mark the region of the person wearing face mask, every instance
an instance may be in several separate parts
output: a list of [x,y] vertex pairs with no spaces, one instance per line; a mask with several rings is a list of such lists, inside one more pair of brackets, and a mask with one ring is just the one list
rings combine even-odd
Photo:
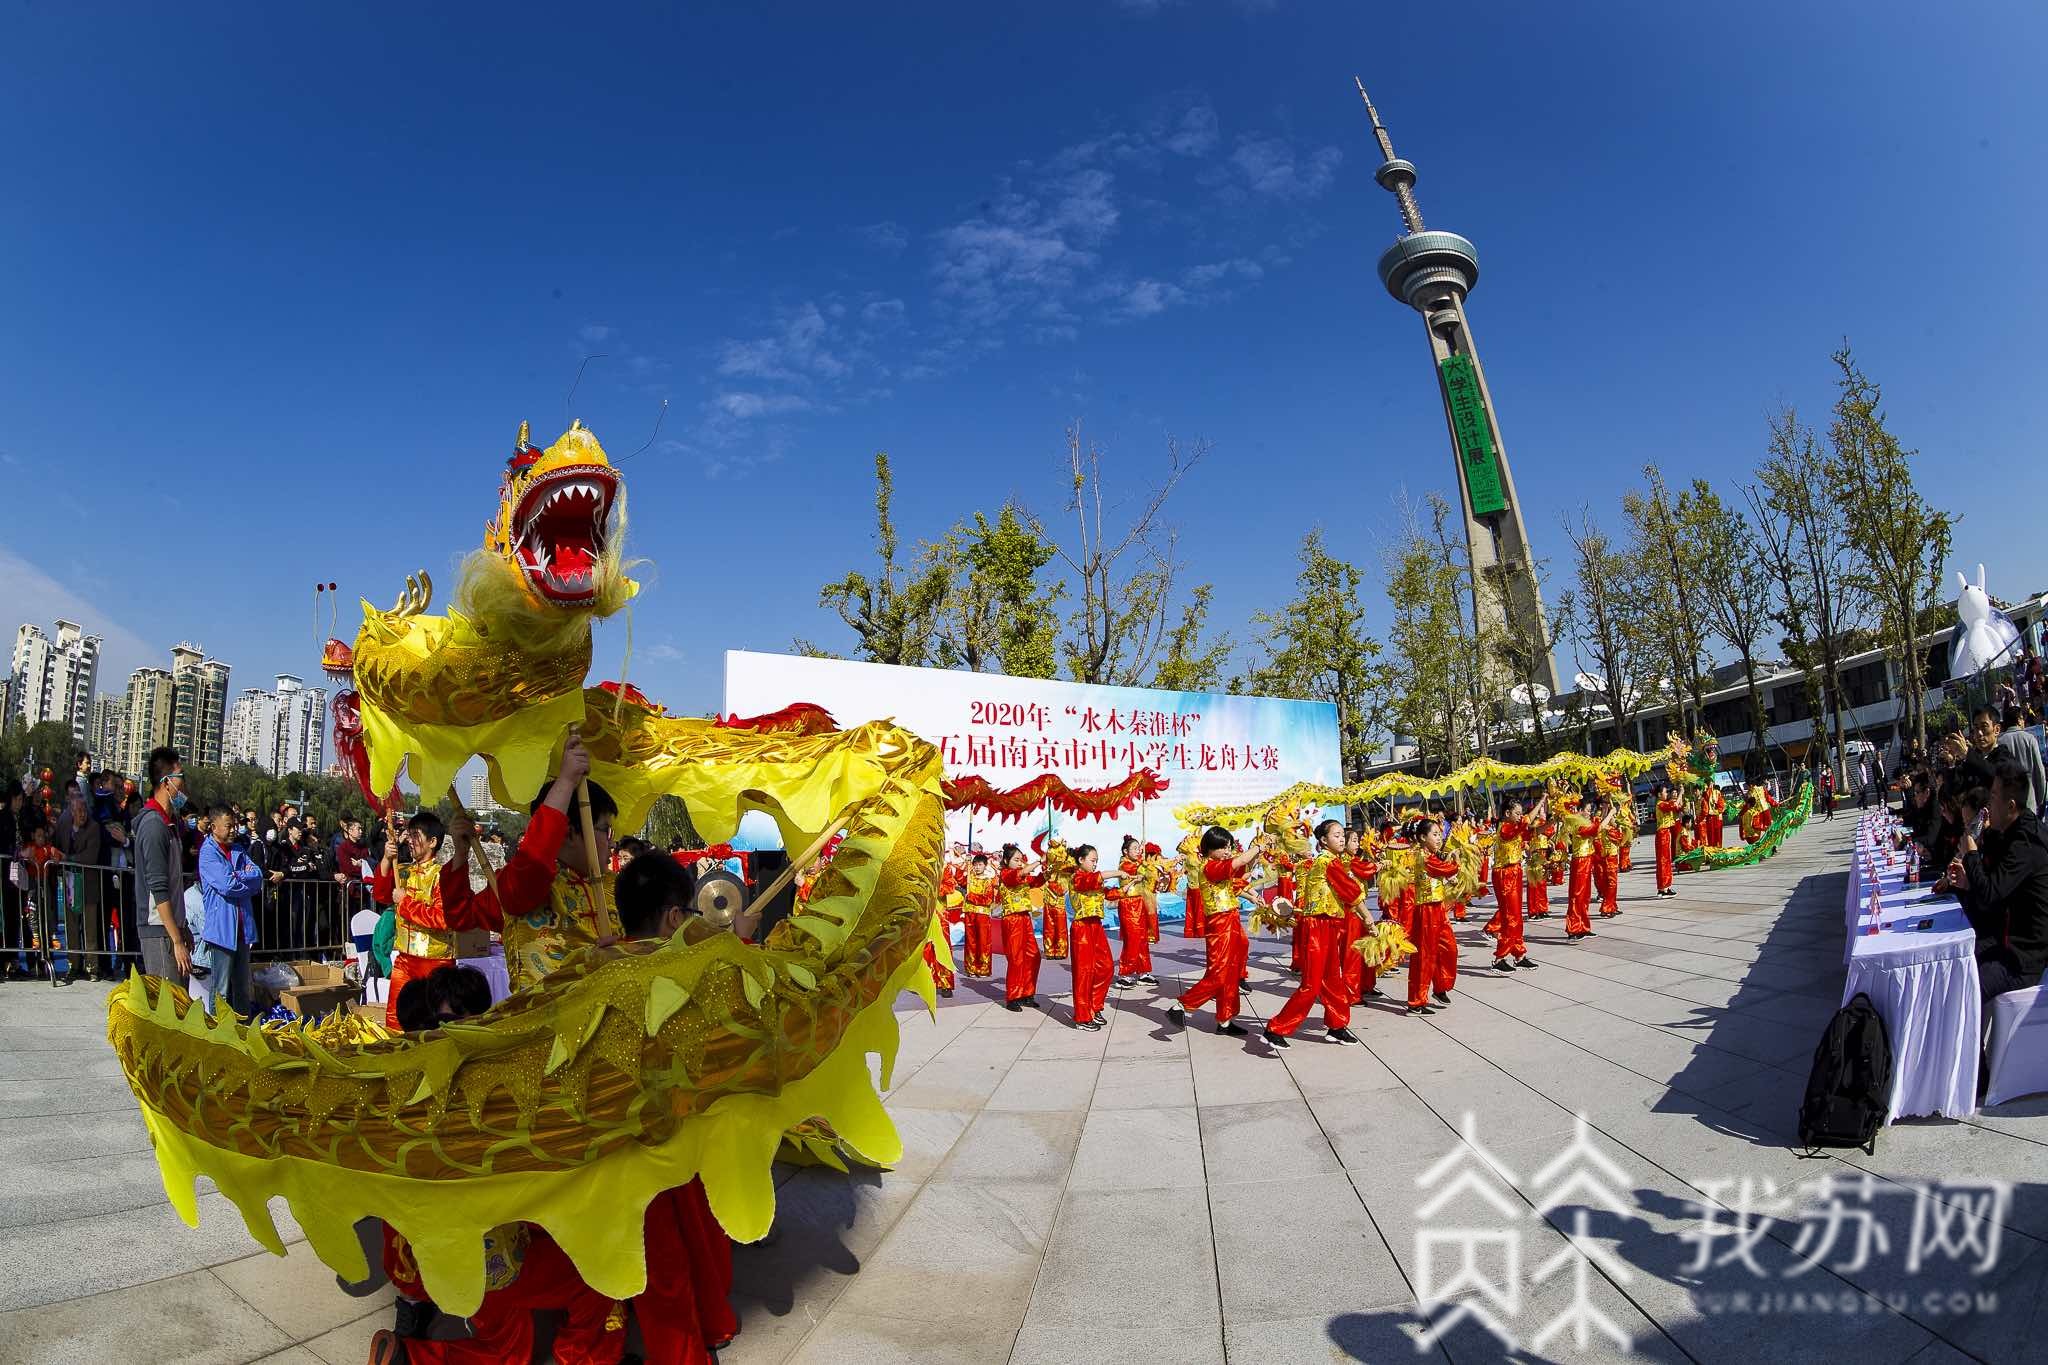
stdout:
[[152,750],[146,763],[151,794],[134,823],[132,834],[138,888],[149,915],[139,926],[140,947],[146,973],[164,979],[183,983],[191,974],[193,944],[182,910],[181,900],[185,866],[178,826],[188,801],[181,757],[176,749],[166,746]]

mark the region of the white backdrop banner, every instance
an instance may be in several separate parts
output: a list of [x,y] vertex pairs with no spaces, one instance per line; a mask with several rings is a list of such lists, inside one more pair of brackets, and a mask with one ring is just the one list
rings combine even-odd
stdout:
[[[1336,711],[1331,703],[1104,686],[730,650],[726,655],[725,709],[744,717],[804,701],[825,707],[842,727],[889,718],[941,748],[949,777],[979,776],[998,789],[1010,789],[1049,771],[1076,789],[1106,786],[1148,766],[1169,783],[1166,793],[1147,808],[1101,821],[1055,816],[1054,825],[1071,842],[1093,842],[1112,860],[1122,833],[1139,834],[1170,850],[1182,835],[1171,812],[1185,803],[1242,804],[1300,782],[1341,783]],[[972,817],[973,843],[990,848],[1006,841],[1026,842],[1048,826],[1043,813],[1023,822],[993,821],[979,812]],[[949,816],[952,839],[965,841],[970,823],[966,812]],[[747,832],[774,833],[763,818]]]

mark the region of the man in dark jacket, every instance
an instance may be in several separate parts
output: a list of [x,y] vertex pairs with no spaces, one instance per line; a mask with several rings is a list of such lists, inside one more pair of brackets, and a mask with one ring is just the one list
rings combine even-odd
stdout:
[[141,953],[146,973],[183,985],[191,974],[193,941],[183,913],[184,866],[179,821],[187,802],[180,754],[171,747],[160,747],[150,752],[147,768],[151,796],[134,822],[132,840],[141,905],[137,908]]
[[1976,933],[1981,986],[1985,999],[2039,984],[2048,961],[2048,841],[2038,817],[2024,807],[2030,777],[2020,765],[2001,755],[1992,765],[1992,784],[1982,837],[1963,836],[1959,856],[1951,863],[1945,881],[1958,892],[1965,912]]

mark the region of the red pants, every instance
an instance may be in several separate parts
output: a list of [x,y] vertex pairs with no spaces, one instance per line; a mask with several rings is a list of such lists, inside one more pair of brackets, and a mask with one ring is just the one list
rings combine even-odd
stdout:
[[1292,927],[1290,969],[1298,975],[1303,971],[1304,951],[1309,917],[1297,914]]
[[1600,912],[1603,917],[1612,917],[1620,913],[1618,907],[1618,860],[1612,857],[1595,857],[1595,878],[1601,902]]
[[1590,914],[1593,883],[1594,859],[1589,856],[1572,858],[1565,928],[1569,937],[1590,932]]
[[1314,1004],[1320,999],[1326,1027],[1333,1030],[1348,1027],[1350,1008],[1342,960],[1346,916],[1304,916],[1308,926],[1303,943],[1304,970],[1301,983],[1280,1011],[1268,1024],[1268,1030],[1282,1037],[1291,1036],[1307,1017]]
[[1153,969],[1151,954],[1151,933],[1143,900],[1133,898],[1118,902],[1118,920],[1121,949],[1117,967],[1118,976],[1131,977],[1152,973]]
[[1502,866],[1495,871],[1494,888],[1499,909],[1493,919],[1497,937],[1495,952],[1496,961],[1527,955],[1523,936],[1522,869],[1518,866]]
[[1105,927],[1100,917],[1075,919],[1071,932],[1074,1017],[1076,1022],[1085,1023],[1094,1019],[1103,1011],[1111,981],[1113,968]]
[[632,1301],[649,1365],[711,1365],[711,1350],[732,1340],[740,1326],[729,1300],[733,1277],[730,1239],[711,1213],[701,1182],[694,1180],[687,1185],[664,1192],[649,1204],[644,1224],[649,1278],[647,1289]]
[[[616,1365],[627,1342],[622,1307],[585,1285],[566,1255],[544,1230],[532,1226],[519,1274],[509,1286],[487,1292],[478,1310],[468,1318],[473,1335],[465,1340],[407,1340],[407,1358],[416,1365],[501,1365],[532,1360],[534,1346],[534,1313],[544,1311],[567,1314],[555,1333],[552,1358],[562,1365]],[[387,1227],[387,1265],[391,1262]]]
[[1414,1009],[1428,1003],[1432,989],[1447,991],[1455,984],[1457,946],[1451,927],[1447,905],[1440,902],[1418,904],[1414,907],[1412,938],[1418,948],[1409,961],[1408,1005]]
[[411,980],[423,977],[440,967],[452,964],[453,959],[425,958],[394,951],[392,959],[392,973],[388,988],[387,1009],[387,1027],[395,1031],[399,1028],[397,1010],[397,1004],[400,991]]
[[1524,913],[1526,918],[1545,918],[1549,913],[1548,900],[1547,871],[1540,868],[1534,877],[1525,876],[1523,880],[1525,895]]
[[1004,953],[1006,960],[1005,992],[1007,1000],[1016,1002],[1035,995],[1041,959],[1041,953],[1029,913],[1010,913],[1000,917]]
[[1156,899],[1147,898],[1144,909],[1149,943],[1157,943],[1161,937],[1158,912],[1156,906]]
[[1411,886],[1401,891],[1390,911],[1383,904],[1382,909],[1389,912],[1411,939],[1415,939],[1414,922],[1415,901],[1414,896],[1414,888]]
[[1553,859],[1550,866],[1548,884],[1552,886],[1564,885],[1566,881],[1566,862],[1562,859]]
[[940,990],[953,990],[956,984],[955,973],[951,967],[940,962],[934,945],[928,942],[923,947],[923,952],[926,962],[932,973],[935,987]]
[[1048,891],[1043,908],[1043,956],[1056,960],[1067,959],[1069,948],[1069,927],[1064,895]]
[[1724,831],[1724,817],[1717,815],[1703,818],[1700,822],[1704,846],[1717,848],[1722,846]]
[[1183,927],[1183,937],[1192,938],[1203,937],[1205,933],[1205,915],[1202,891],[1190,887],[1185,894],[1186,905]]
[[1618,850],[1618,864],[1619,870],[1626,871],[1632,867],[1632,841],[1621,844]]
[[1241,984],[1247,969],[1249,943],[1238,913],[1210,913],[1205,917],[1206,971],[1195,986],[1178,999],[1185,1010],[1196,1010],[1214,1000],[1218,1024],[1229,1023],[1239,1012]]
[[1364,993],[1376,987],[1376,970],[1366,966],[1363,958],[1353,948],[1370,928],[1360,913],[1349,913],[1344,918],[1343,950],[1341,954],[1347,997],[1354,1005],[1362,1001]]
[[985,911],[969,910],[964,914],[964,971],[968,976],[986,978],[992,974],[992,958],[995,936],[994,918]]
[[1657,829],[1655,837],[1657,886],[1659,891],[1668,890],[1672,886],[1674,874],[1674,862],[1675,826]]

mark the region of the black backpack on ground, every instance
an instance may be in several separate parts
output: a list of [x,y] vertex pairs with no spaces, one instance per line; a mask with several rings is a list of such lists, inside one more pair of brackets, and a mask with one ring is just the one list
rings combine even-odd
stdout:
[[1886,1025],[1867,994],[1859,992],[1832,1017],[1816,1050],[1799,1118],[1798,1141],[1810,1150],[1826,1147],[1859,1147],[1874,1156],[1875,1137],[1888,1119],[1894,1058]]

